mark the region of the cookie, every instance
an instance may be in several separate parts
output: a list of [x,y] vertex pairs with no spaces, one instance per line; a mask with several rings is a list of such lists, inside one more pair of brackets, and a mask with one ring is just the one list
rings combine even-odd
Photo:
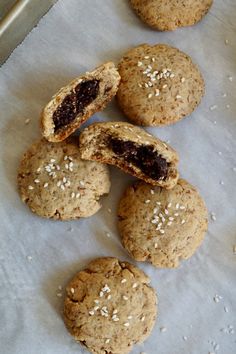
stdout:
[[95,70],[77,78],[61,89],[53,96],[51,100],[44,109],[41,116],[42,135],[49,141],[54,142],[59,142],[65,139],[77,129],[90,117],[95,113],[104,109],[106,105],[112,98],[116,94],[120,80],[120,76],[113,62],[108,62],[95,69]]
[[178,161],[178,155],[170,146],[153,136],[149,134],[144,130],[131,124],[122,122],[106,122],[101,123],[95,123],[86,128],[80,135],[80,147],[81,157],[86,160],[93,160],[108,164],[114,165],[126,172],[153,185],[158,185],[168,189],[173,187],[177,183],[178,177],[177,165]]
[[149,335],[154,325],[157,313],[157,298],[154,290],[148,285],[150,280],[140,269],[126,262],[121,262],[115,258],[98,258],[90,263],[86,269],[78,273],[67,286],[64,307],[64,321],[68,330],[74,338],[88,349],[91,353],[100,354],[110,353],[111,354],[125,354],[130,352],[134,344],[143,342]]
[[207,229],[208,221],[207,210],[204,202],[196,189],[185,180],[180,179],[175,187],[169,191],[158,187],[153,188],[152,186],[141,182],[129,187],[124,194],[119,205],[118,215],[119,219],[118,224],[123,244],[126,249],[133,258],[138,261],[146,261],[151,262],[154,266],[170,268],[178,267],[181,260],[190,258],[202,242]]
[[119,70],[121,77],[121,81],[117,95],[118,102],[125,115],[135,124],[147,126],[162,126],[175,123],[184,117],[191,114],[199,104],[205,92],[205,86],[203,78],[198,68],[192,61],[188,55],[175,48],[162,44],[152,46],[144,44],[132,49],[124,56],[119,65]]
[[133,8],[137,14],[145,23],[154,28],[161,31],[171,31],[176,29],[180,27],[191,26],[200,21],[206,14],[209,10],[213,2],[213,0],[147,0],[130,0],[131,4]]
[[109,193],[110,185],[109,170],[105,165],[94,162],[81,160],[79,150],[75,138],[60,143],[54,144],[42,139],[33,144],[24,155],[19,167],[18,176],[18,180],[19,192],[22,199],[30,208],[35,213],[42,217],[65,220],[83,217],[88,217],[96,213],[101,207],[99,200],[102,195]]

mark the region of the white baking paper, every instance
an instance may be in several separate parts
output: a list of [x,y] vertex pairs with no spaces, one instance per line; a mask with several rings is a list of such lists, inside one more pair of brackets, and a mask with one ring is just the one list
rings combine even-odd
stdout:
[[[79,344],[75,343],[65,329],[61,316],[63,299],[57,295],[74,274],[81,269],[93,258],[99,256],[114,256],[133,262],[122,248],[116,226],[116,211],[118,201],[124,189],[130,182],[130,177],[114,168],[111,169],[112,179],[112,189],[110,194],[103,202],[103,209],[91,218],[72,222],[58,222],[42,219],[33,214],[21,201],[17,193],[16,176],[19,161],[23,153],[33,141],[40,136],[39,125],[40,111],[54,93],[73,78],[105,61],[113,60],[117,63],[127,49],[142,43],[166,43],[177,47],[189,54],[200,67],[206,82],[206,94],[201,105],[191,116],[170,127],[147,129],[152,133],[169,142],[180,154],[180,171],[182,176],[198,187],[208,206],[210,218],[209,230],[202,246],[192,259],[185,262],[177,270],[159,270],[145,264],[138,264],[150,276],[159,298],[159,316],[151,336],[144,344],[135,347],[132,353],[163,354],[206,354],[211,353],[236,354],[236,315],[236,256],[233,252],[233,247],[236,243],[236,90],[236,0],[215,0],[214,5],[207,17],[196,26],[165,33],[156,32],[143,24],[135,15],[126,0],[59,0],[0,69],[0,126],[1,130],[0,147],[1,158],[0,193],[0,267],[1,271],[0,302],[0,354],[56,354],[87,353]],[[95,115],[92,120],[125,120],[115,101],[102,112]],[[220,295],[219,302],[213,301],[216,295]],[[167,327],[165,332],[160,331],[160,327]],[[31,123],[25,125],[27,118]]]

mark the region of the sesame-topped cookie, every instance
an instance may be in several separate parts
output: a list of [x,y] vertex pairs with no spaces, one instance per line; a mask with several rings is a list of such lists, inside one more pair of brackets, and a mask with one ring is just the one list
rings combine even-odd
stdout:
[[121,81],[117,95],[118,102],[125,115],[135,124],[147,126],[162,126],[172,124],[192,113],[199,104],[205,92],[205,86],[204,81],[199,69],[192,61],[188,55],[173,47],[162,44],[152,46],[144,44],[132,49],[124,56],[119,65],[119,70],[121,77]]
[[169,191],[140,182],[128,187],[120,202],[118,213],[119,220],[118,224],[122,240],[124,246],[133,258],[138,261],[146,261],[151,262],[154,266],[159,267],[173,268],[179,266],[180,261],[191,257],[202,242],[207,229],[208,221],[208,216],[206,207],[204,202],[196,189],[185,180],[180,179],[175,187]]
[[177,170],[178,156],[176,152],[167,144],[155,137],[151,135],[141,128],[125,122],[103,122],[101,123],[95,123],[86,128],[80,135],[80,147],[81,157],[86,160],[93,160],[108,164],[114,165],[126,172],[153,185],[158,185],[168,189],[173,187],[177,182],[179,175]]
[[60,89],[52,98],[43,110],[41,117],[42,134],[48,141],[57,142],[64,140],[83,124],[87,119],[97,112],[105,108],[106,105],[112,98],[116,94],[120,80],[120,76],[113,62],[109,62],[100,66],[91,72],[88,72],[81,76],[75,79],[66,86]]
[[213,0],[147,0],[130,0],[131,4],[133,8],[141,19],[150,26],[158,30],[163,31],[169,31],[174,30],[180,27],[191,26],[200,21],[206,14],[209,10],[213,2]]
[[98,354],[110,353],[113,354],[125,354],[130,352],[134,344],[143,342],[149,335],[154,325],[157,313],[157,298],[154,289],[148,285],[150,281],[143,271],[132,265],[126,262],[121,262],[115,258],[98,258],[90,263],[85,270],[79,272],[67,286],[64,307],[64,320],[67,328],[74,338],[88,349],[91,353]]
[[95,162],[81,160],[78,145],[73,138],[60,143],[54,144],[42,139],[33,144],[24,155],[19,167],[18,176],[18,183],[20,195],[22,199],[30,208],[35,213],[42,217],[64,220],[88,217],[96,213],[101,207],[99,200],[101,196],[108,193],[110,189],[110,180],[108,167],[102,164]]

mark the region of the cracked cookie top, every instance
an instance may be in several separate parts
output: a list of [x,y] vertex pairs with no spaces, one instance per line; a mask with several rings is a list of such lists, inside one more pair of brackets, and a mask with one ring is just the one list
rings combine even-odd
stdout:
[[65,220],[91,216],[99,210],[101,206],[99,200],[101,196],[108,193],[110,189],[109,171],[106,165],[103,165],[97,162],[85,161],[81,159],[78,147],[75,139],[70,139],[60,143],[55,144],[48,142],[43,138],[32,145],[24,155],[18,171],[18,182],[19,190],[22,200],[30,207],[32,211],[42,217]]
[[182,259],[187,259],[192,256],[203,240],[207,227],[207,212],[205,204],[198,192],[193,186],[181,178],[173,189],[168,190],[158,187],[154,187],[143,182],[137,183],[127,188],[120,202],[118,212],[119,222],[118,224],[124,246],[135,260],[151,262],[155,267],[166,267],[168,268],[177,267]]
[[98,258],[90,263],[85,270],[78,273],[67,286],[64,307],[64,321],[69,331],[75,339],[85,346],[91,353],[100,354],[125,354],[130,352],[134,344],[143,342],[149,335],[154,325],[157,311],[157,299],[154,290],[148,285],[149,279],[140,269],[126,262],[121,262],[115,258]]

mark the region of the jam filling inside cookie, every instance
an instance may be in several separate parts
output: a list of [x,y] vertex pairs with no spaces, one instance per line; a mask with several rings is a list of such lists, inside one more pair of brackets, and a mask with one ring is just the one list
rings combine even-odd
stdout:
[[162,157],[154,150],[152,146],[143,145],[139,145],[133,142],[129,141],[123,141],[119,139],[115,138],[111,138],[109,144],[110,147],[114,153],[128,162],[133,164],[141,170],[144,174],[153,179],[157,180],[166,178],[168,173],[168,164],[166,160]]
[[53,121],[55,126],[54,130],[56,131],[72,122],[78,114],[83,113],[84,108],[90,104],[90,103],[97,98],[99,90],[99,80],[92,79],[92,80],[85,81],[77,85],[70,94],[65,97],[61,104],[56,110],[53,115]]

